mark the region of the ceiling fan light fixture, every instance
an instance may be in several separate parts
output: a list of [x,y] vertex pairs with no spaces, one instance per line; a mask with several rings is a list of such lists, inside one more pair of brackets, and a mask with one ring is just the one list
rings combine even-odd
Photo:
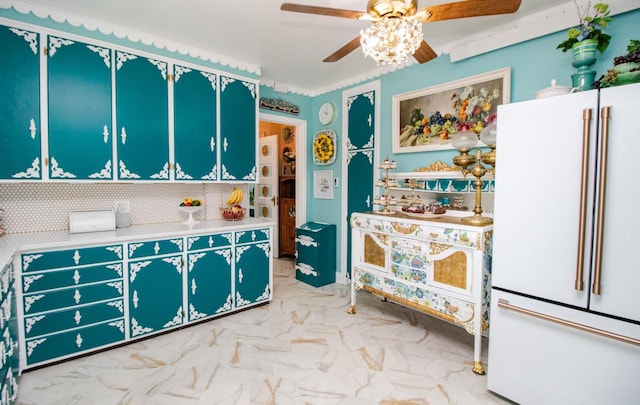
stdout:
[[421,22],[412,19],[389,17],[374,22],[370,27],[365,30],[361,31],[360,41],[365,57],[369,56],[376,61],[378,65],[383,65],[387,64],[396,65],[400,64],[407,60],[420,46],[423,39],[422,26]]

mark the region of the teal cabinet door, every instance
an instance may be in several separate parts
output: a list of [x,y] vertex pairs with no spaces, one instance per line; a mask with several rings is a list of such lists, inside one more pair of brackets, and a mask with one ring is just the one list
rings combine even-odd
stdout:
[[[372,90],[350,96],[348,100],[349,111],[347,116],[348,124],[348,138],[349,152],[347,160],[348,169],[347,188],[347,234],[346,246],[349,251],[351,247],[352,230],[348,223],[348,219],[353,212],[364,212],[373,210],[373,197],[375,146],[376,103],[378,103],[378,91]],[[351,274],[351,253],[347,251],[347,274]]]
[[113,147],[111,130],[112,122],[112,88],[111,83],[112,50],[105,48],[49,35],[48,40],[47,72],[48,78],[48,121],[49,179],[76,179],[109,180],[113,179],[112,156]]
[[181,66],[174,65],[174,146],[175,180],[184,181],[207,181],[218,180],[217,147],[217,75],[207,72]]
[[169,143],[167,62],[160,61],[116,50],[116,135],[118,166],[118,180],[169,180]]
[[194,252],[187,255],[188,269],[188,321],[191,322],[232,310],[231,280],[232,276],[232,247],[217,249]]
[[172,255],[172,256],[148,258],[130,262],[128,266],[129,282],[129,302],[130,336],[133,338],[183,324],[182,267],[182,255]]
[[257,153],[257,95],[258,87],[256,83],[220,75],[220,147],[221,181],[255,181],[257,177],[256,157]]
[[40,98],[39,79],[40,74],[39,61],[39,35],[33,32],[6,26],[0,26],[0,79],[0,109],[2,116],[0,120],[0,179],[34,180],[42,178],[41,167]]
[[271,247],[270,242],[267,242],[235,246],[235,304],[237,309],[246,306],[256,303],[270,300],[272,298],[270,273],[271,257]]

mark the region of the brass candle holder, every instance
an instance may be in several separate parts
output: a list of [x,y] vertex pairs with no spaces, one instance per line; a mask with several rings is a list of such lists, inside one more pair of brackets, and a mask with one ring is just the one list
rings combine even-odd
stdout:
[[[476,134],[469,131],[459,132],[452,136],[451,143],[461,154],[454,157],[453,161],[455,165],[461,167],[463,175],[472,174],[476,179],[474,183],[475,189],[475,200],[474,215],[469,217],[463,217],[462,221],[469,224],[479,226],[492,224],[494,219],[482,215],[482,187],[483,183],[482,178],[488,171],[495,175],[495,167],[496,157],[495,153],[496,141],[496,128],[495,124],[490,124],[480,133],[480,138],[491,150],[483,154],[480,148],[477,148],[474,156],[468,153],[475,147],[478,138]],[[482,163],[491,166],[490,168],[483,166]],[[472,165],[471,170],[466,169]]]

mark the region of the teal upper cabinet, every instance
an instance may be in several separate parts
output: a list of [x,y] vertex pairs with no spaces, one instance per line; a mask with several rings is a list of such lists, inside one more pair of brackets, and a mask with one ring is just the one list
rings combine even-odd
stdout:
[[49,155],[49,178],[53,180],[60,179],[64,180],[72,179],[113,180],[112,162],[113,148],[111,129],[112,125],[112,89],[111,82],[112,50],[105,48],[53,36],[48,36],[48,67],[48,133]]
[[41,166],[40,101],[39,78],[40,74],[39,61],[39,38],[37,33],[10,27],[0,26],[0,78],[0,109],[2,116],[0,120],[0,179],[14,179],[19,180],[42,179]]
[[221,181],[255,181],[257,177],[256,159],[257,155],[257,107],[258,87],[257,83],[220,75],[220,82],[220,147]]
[[174,146],[175,180],[211,181],[218,180],[217,153],[217,75],[211,73],[178,65],[174,65]]
[[116,137],[118,162],[118,179],[123,180],[169,180],[169,139],[167,62],[148,58],[116,50]]
[[376,100],[374,91],[364,92],[348,98],[348,134],[350,149],[371,149],[375,148],[375,138],[374,134],[375,128],[375,104]]

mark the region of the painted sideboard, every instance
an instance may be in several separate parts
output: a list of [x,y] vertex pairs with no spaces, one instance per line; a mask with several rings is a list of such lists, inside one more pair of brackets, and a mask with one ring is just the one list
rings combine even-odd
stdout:
[[474,373],[484,374],[484,368],[480,360],[482,335],[488,333],[489,321],[489,303],[492,237],[492,226],[471,226],[461,222],[461,217],[451,216],[414,217],[397,212],[392,214],[356,213],[351,215],[350,222],[353,233],[352,242],[352,263],[351,306],[349,312],[355,315],[358,290],[363,290],[397,303],[447,321],[461,327],[474,336]]

